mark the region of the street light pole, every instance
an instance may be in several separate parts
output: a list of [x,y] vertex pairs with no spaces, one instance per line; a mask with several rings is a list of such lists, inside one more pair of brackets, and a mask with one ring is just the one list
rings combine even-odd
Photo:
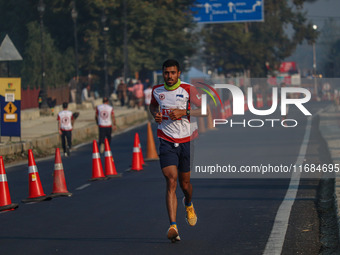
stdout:
[[127,0],[125,0],[123,4],[124,20],[124,38],[123,42],[124,46],[123,50],[124,58],[124,71],[123,69],[124,82],[127,83],[128,73],[128,45],[127,28]]
[[40,0],[37,8],[40,15],[40,25],[41,45],[41,64],[42,80],[41,85],[42,93],[41,98],[42,96],[42,102],[41,107],[42,109],[46,109],[48,108],[47,99],[47,87],[45,81],[45,54],[44,37],[44,33],[43,16],[45,9],[45,5],[43,2],[43,0]]
[[[317,42],[313,41],[313,70],[314,86],[314,90],[315,96],[317,101],[319,101],[318,92],[317,75],[316,57],[316,43]],[[318,29],[317,25],[313,25],[313,29],[316,30]]]
[[105,14],[105,10],[104,9],[102,15],[101,20],[103,27],[104,45],[104,70],[105,80],[104,91],[104,95],[105,97],[109,97],[109,93],[108,78],[107,61],[107,32],[109,31],[109,27],[106,26],[106,24],[107,18]]
[[80,85],[79,80],[79,75],[78,56],[78,48],[77,29],[77,21],[78,13],[76,9],[75,1],[72,1],[72,5],[73,5],[72,9],[71,14],[73,20],[74,26],[74,34],[75,52],[75,62],[76,80],[76,103],[79,104],[81,103],[81,88],[78,86]]

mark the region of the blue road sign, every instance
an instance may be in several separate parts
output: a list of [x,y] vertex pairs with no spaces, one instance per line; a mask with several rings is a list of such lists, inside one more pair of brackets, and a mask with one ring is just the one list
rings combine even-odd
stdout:
[[192,9],[195,21],[199,23],[214,23],[237,22],[243,22],[262,21],[264,20],[263,9],[264,0],[197,0],[194,6]]

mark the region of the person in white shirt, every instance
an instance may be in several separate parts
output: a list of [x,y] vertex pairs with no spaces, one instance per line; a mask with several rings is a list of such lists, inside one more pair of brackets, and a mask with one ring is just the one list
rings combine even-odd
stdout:
[[[65,156],[70,156],[70,150],[72,146],[72,131],[74,123],[74,119],[73,114],[72,112],[68,110],[68,103],[64,101],[63,106],[63,111],[59,112],[58,115],[57,119],[58,123],[58,130],[61,137],[63,151]],[[66,141],[64,140],[67,140],[67,147],[66,145]]]
[[100,149],[100,152],[103,153],[104,151],[104,147],[103,147],[105,138],[107,138],[110,146],[111,142],[112,126],[114,131],[116,130],[116,123],[114,114],[113,107],[109,105],[109,101],[107,97],[103,97],[103,104],[97,106],[96,111],[95,119],[99,129],[99,138],[98,145]]
[[95,106],[94,98],[89,96],[90,88],[91,88],[89,84],[87,86],[83,88],[82,93],[82,102],[91,102],[93,109]]

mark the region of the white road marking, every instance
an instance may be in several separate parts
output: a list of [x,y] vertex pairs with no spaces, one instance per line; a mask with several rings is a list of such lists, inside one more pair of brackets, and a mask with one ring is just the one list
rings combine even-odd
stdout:
[[92,184],[85,184],[77,188],[75,189],[77,190],[81,190],[86,188],[90,186]]
[[[263,255],[279,255],[281,254],[287,229],[292,206],[295,200],[299,185],[301,172],[292,173],[292,174],[289,186],[286,194],[284,199],[281,204],[277,212],[272,230],[269,238],[266,245]],[[295,164],[295,165],[299,165],[303,164],[309,141],[311,131],[312,117],[308,117],[306,127],[304,138],[300,148],[299,155]]]

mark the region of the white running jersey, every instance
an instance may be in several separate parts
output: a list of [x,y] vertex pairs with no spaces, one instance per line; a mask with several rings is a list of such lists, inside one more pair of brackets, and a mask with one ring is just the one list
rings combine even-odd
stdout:
[[188,142],[192,140],[198,136],[196,118],[192,117],[183,116],[179,119],[174,121],[170,119],[169,114],[172,109],[192,109],[191,103],[197,106],[201,105],[200,97],[196,89],[193,85],[181,81],[181,85],[177,89],[173,90],[169,90],[165,89],[164,84],[153,86],[151,105],[159,106],[162,114],[162,122],[158,126],[157,135],[158,137],[173,143],[183,143]]
[[98,126],[101,127],[111,127],[112,125],[112,116],[114,116],[113,107],[107,104],[102,104],[96,107],[96,113],[98,117]]
[[64,110],[58,113],[58,115],[57,120],[60,121],[60,129],[63,131],[72,131],[72,124],[73,116],[72,112],[67,110]]
[[145,104],[146,105],[150,105],[152,92],[152,88],[148,88],[144,90]]

